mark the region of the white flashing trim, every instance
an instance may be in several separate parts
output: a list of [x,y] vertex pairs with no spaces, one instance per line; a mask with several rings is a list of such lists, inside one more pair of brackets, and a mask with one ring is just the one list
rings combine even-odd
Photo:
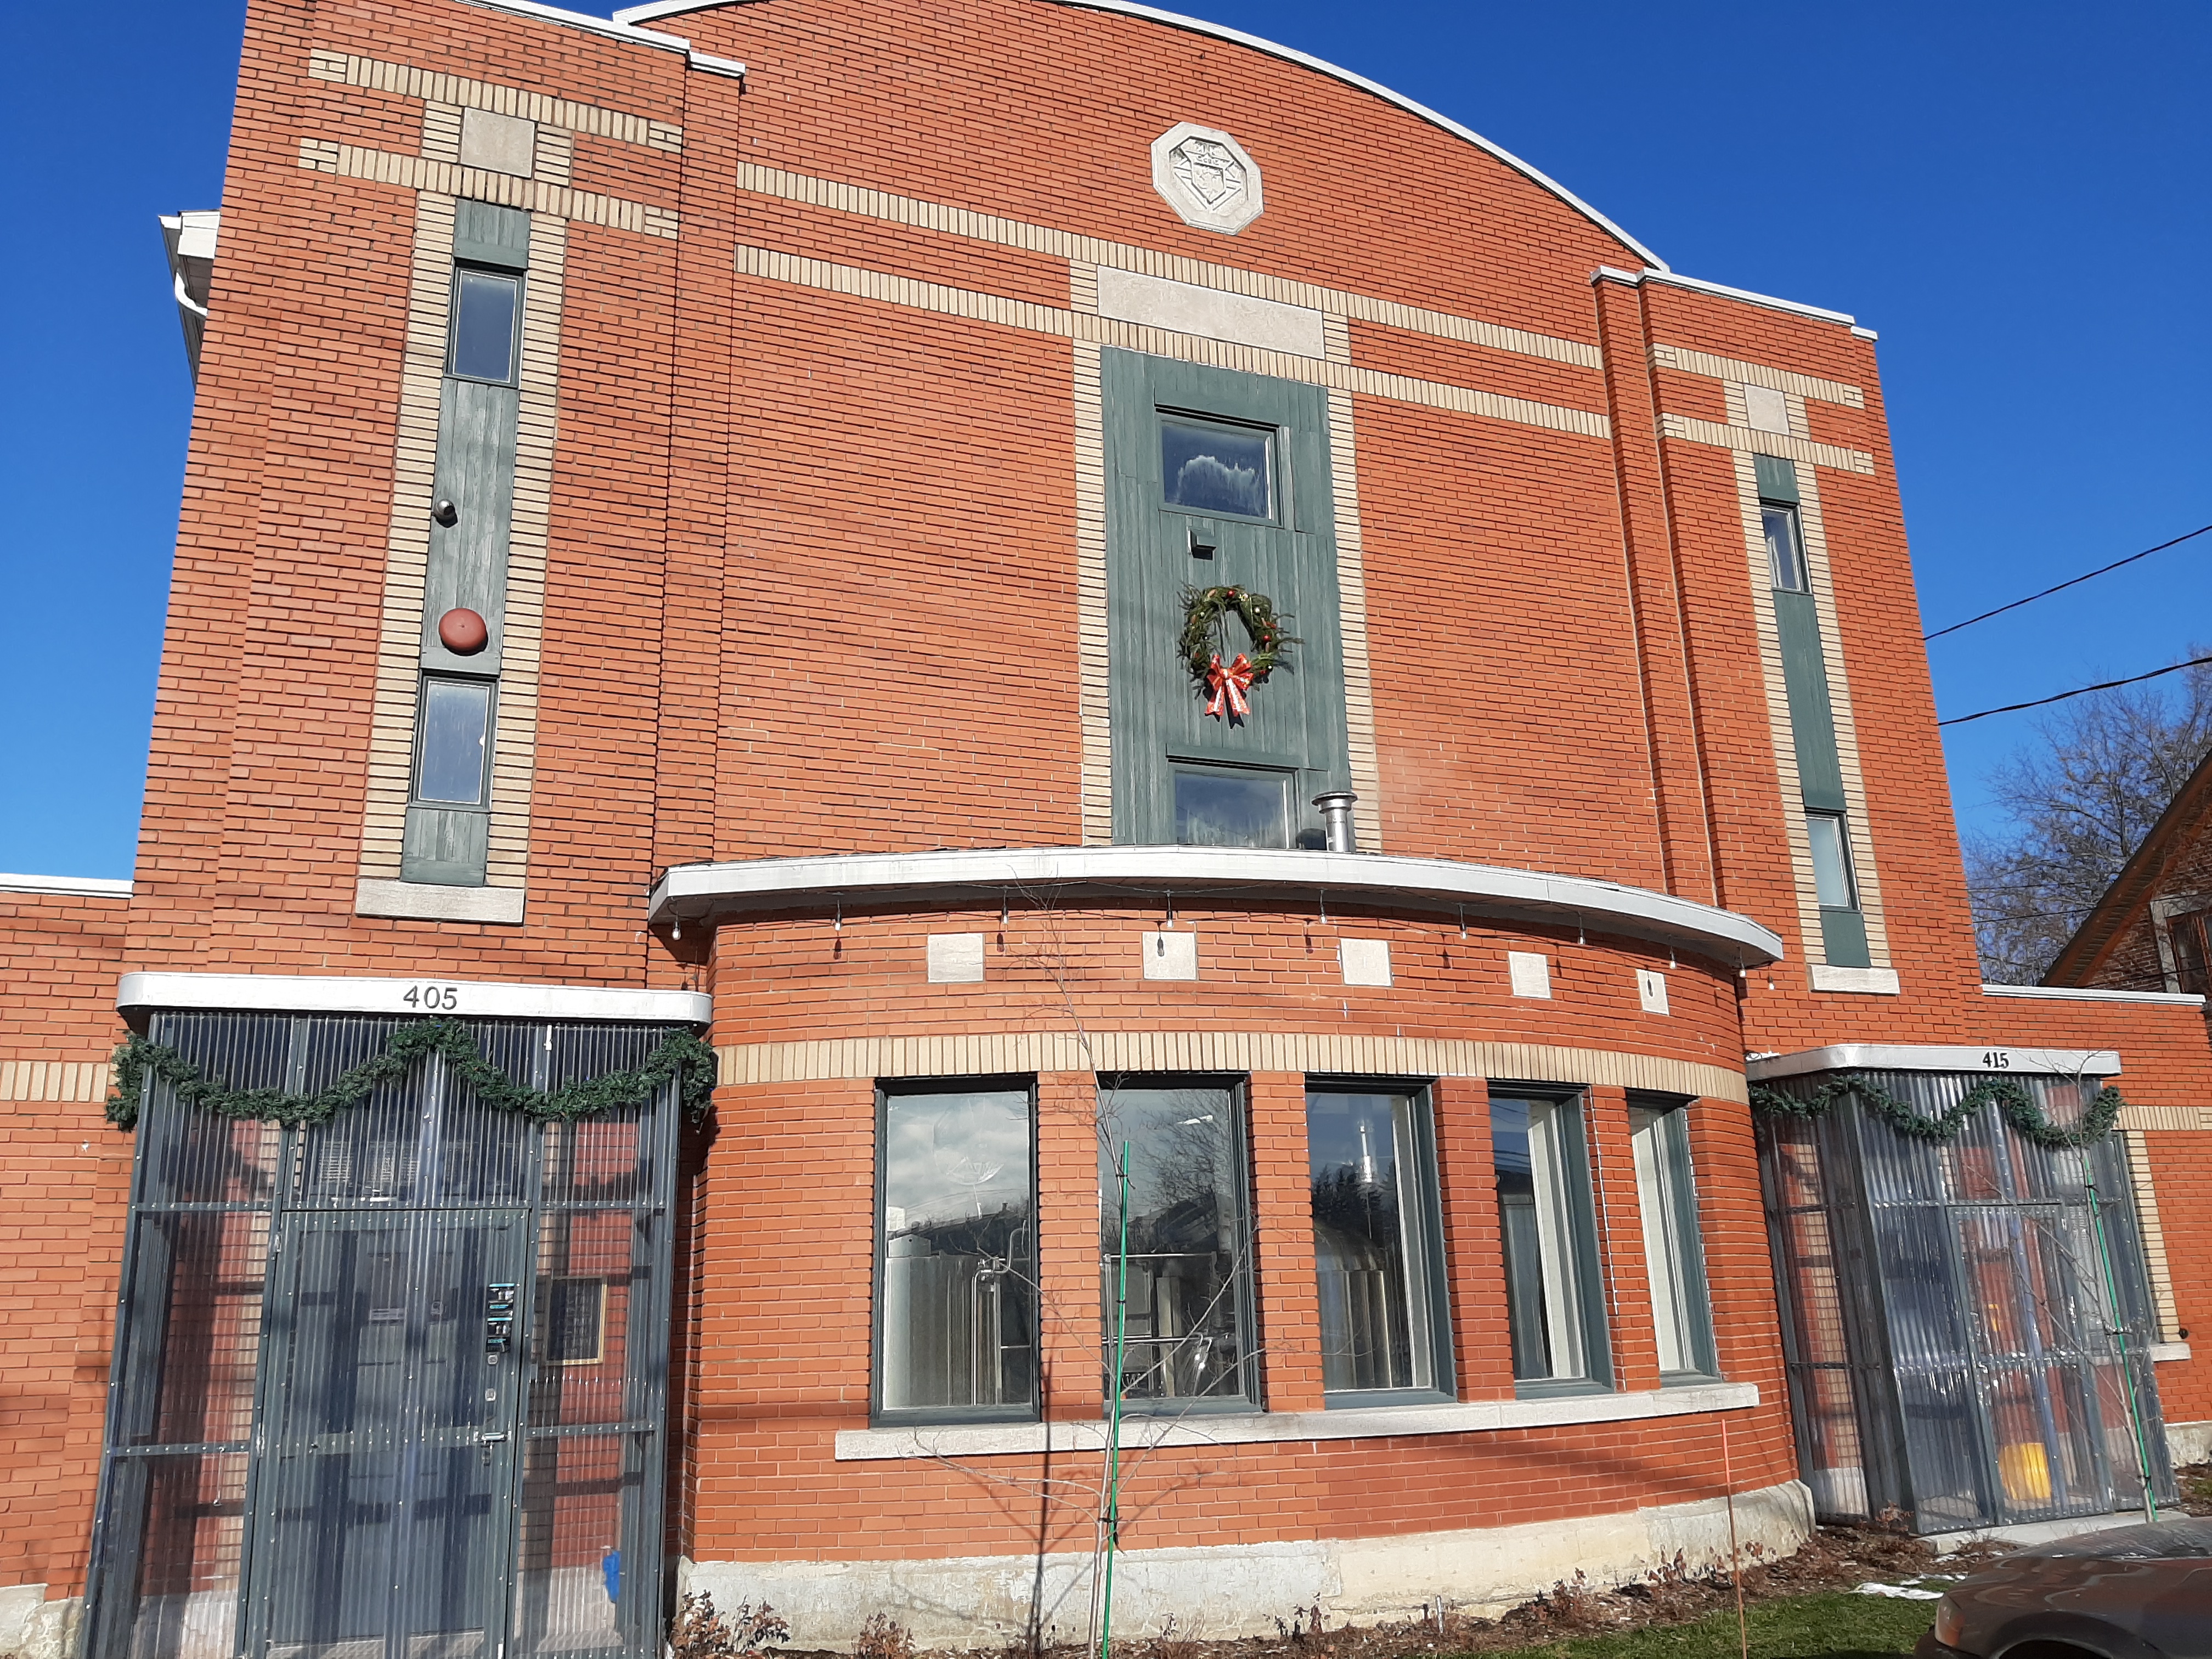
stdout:
[[1984,983],[1980,988],[1985,996],[2172,1005],[2202,1008],[2207,1000],[2203,995],[2194,994],[2132,991],[2083,988],[2005,985]]
[[[1852,315],[1699,279],[1681,276],[1656,263],[1636,273],[1602,264],[1593,270],[1590,282],[1614,281],[1633,287],[1646,282],[1656,282],[1849,326],[1853,333],[1869,339],[1878,337],[1873,331],[1859,329]],[[1072,4],[1077,0],[1062,0]]]
[[129,897],[133,890],[131,879],[69,877],[0,872],[0,892],[79,896]]
[[1849,331],[1853,337],[1869,342],[1877,342],[1881,337],[1875,330],[1855,325]]
[[2008,1047],[1995,1044],[1986,1046],[1842,1044],[1780,1054],[1749,1057],[1746,1073],[1753,1083],[1828,1071],[1850,1070],[2046,1074],[2066,1076],[2111,1076],[2124,1070],[2119,1054],[2112,1050],[2068,1050]]
[[689,67],[702,72],[744,81],[747,73],[745,64],[740,61],[718,57],[691,49],[687,49],[686,58]]
[[713,1000],[706,993],[459,980],[428,973],[410,978],[361,978],[137,971],[122,975],[116,997],[118,1009],[252,1011],[307,1014],[349,1012],[408,1016],[430,1012],[478,1018],[519,1018],[708,1024]]
[[[687,52],[690,43],[679,38],[636,27],[620,12],[611,20],[526,0],[459,0],[463,3],[578,28],[623,40],[667,51]],[[648,7],[637,9],[651,11],[655,9]]]
[[[1127,0],[1054,0],[1054,3],[1133,16],[1229,41],[1316,71],[1373,94],[1471,143],[1547,191],[1634,252],[1654,270],[1666,271],[1666,262],[1610,219],[1538,169],[1461,123],[1361,75],[1291,47],[1237,29]],[[613,15],[619,23],[635,23],[733,3],[736,0],[649,0],[648,3],[617,9]],[[520,0],[471,0],[475,3],[519,3]]]
[[[1295,1412],[1122,1418],[1121,1445],[1127,1449],[1435,1436],[1647,1419],[1755,1407],[1760,1390],[1753,1383],[1717,1383],[1635,1392],[1589,1394],[1541,1399]],[[835,1457],[838,1462],[1103,1450],[1109,1425],[1101,1420],[842,1430],[836,1436]]]
[[1425,859],[1293,850],[1121,845],[1093,848],[962,850],[823,855],[684,866],[665,872],[648,899],[648,918],[654,925],[739,908],[786,908],[809,902],[927,898],[958,892],[1069,884],[1149,892],[1269,889],[1335,895],[1349,902],[1443,903],[1560,926],[1589,926],[1667,943],[1731,965],[1757,965],[1781,959],[1785,949],[1778,936],[1748,917],[1669,895],[1596,879]]

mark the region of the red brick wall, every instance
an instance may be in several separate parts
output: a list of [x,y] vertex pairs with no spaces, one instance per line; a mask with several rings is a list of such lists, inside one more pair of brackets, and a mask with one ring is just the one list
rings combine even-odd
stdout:
[[22,1063],[95,1066],[104,1063],[123,1031],[113,1006],[126,902],[121,898],[3,893],[0,906],[0,1066],[15,1061],[15,1087],[0,1091],[7,1155],[0,1159],[0,1256],[9,1267],[0,1284],[0,1584],[46,1583],[52,1597],[81,1589],[106,1405],[110,1336],[130,1170],[130,1140],[106,1123],[100,1102],[66,1097],[105,1090],[63,1089],[52,1073],[25,1079]]

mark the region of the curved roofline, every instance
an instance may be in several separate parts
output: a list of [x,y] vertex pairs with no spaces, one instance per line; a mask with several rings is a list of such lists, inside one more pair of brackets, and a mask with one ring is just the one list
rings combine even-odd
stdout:
[[[1537,168],[1462,124],[1371,79],[1296,49],[1227,27],[1127,0],[1049,0],[1053,3],[1133,16],[1225,40],[1309,68],[1373,94],[1471,143],[1548,191],[1638,254],[1646,265],[1662,273],[1672,270],[1662,258],[1598,210]],[[647,3],[623,8],[612,14],[616,23],[633,27],[663,17],[749,3],[745,0],[648,0]]]

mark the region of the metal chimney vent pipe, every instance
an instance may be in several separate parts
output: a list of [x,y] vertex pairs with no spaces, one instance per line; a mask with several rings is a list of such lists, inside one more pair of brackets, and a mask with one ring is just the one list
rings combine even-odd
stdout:
[[1351,791],[1332,791],[1314,797],[1312,803],[1321,812],[1323,819],[1326,849],[1332,853],[1351,853],[1358,851],[1352,813],[1358,796]]

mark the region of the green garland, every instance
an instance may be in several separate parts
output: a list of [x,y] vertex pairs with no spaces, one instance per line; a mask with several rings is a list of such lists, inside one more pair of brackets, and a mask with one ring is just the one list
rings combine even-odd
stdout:
[[1995,1100],[2005,1121],[2026,1139],[2040,1146],[2059,1148],[2082,1147],[2103,1138],[2112,1131],[2124,1102],[2116,1087],[2104,1086],[2076,1126],[2068,1128],[2051,1122],[2026,1086],[2011,1078],[1986,1078],[1969,1089],[1957,1104],[1930,1117],[1872,1083],[1863,1073],[1834,1078],[1802,1097],[1758,1085],[1750,1090],[1753,1109],[1772,1115],[1810,1118],[1826,1114],[1843,1096],[1854,1095],[1899,1133],[1929,1142],[1949,1142],[1983,1106]]
[[108,1120],[126,1131],[136,1127],[149,1075],[170,1082],[181,1103],[228,1118],[274,1121],[289,1127],[324,1122],[339,1110],[358,1103],[382,1085],[400,1079],[424,1057],[438,1053],[485,1105],[537,1120],[568,1121],[620,1109],[643,1106],[671,1079],[678,1079],[683,1106],[692,1121],[700,1121],[710,1108],[717,1065],[714,1048],[690,1032],[672,1032],[641,1066],[546,1092],[515,1084],[485,1058],[467,1028],[455,1020],[433,1019],[405,1023],[393,1031],[385,1051],[343,1073],[319,1094],[302,1096],[272,1088],[234,1090],[184,1059],[176,1050],[133,1032],[113,1053],[114,1085],[105,1107]]
[[1279,616],[1270,598],[1236,586],[1184,589],[1185,618],[1177,648],[1194,678],[1204,686],[1213,659],[1226,644],[1218,637],[1223,617],[1233,611],[1251,636],[1252,648],[1248,656],[1255,684],[1265,680],[1274,669],[1288,663],[1287,646],[1304,642],[1283,630],[1288,618]]

